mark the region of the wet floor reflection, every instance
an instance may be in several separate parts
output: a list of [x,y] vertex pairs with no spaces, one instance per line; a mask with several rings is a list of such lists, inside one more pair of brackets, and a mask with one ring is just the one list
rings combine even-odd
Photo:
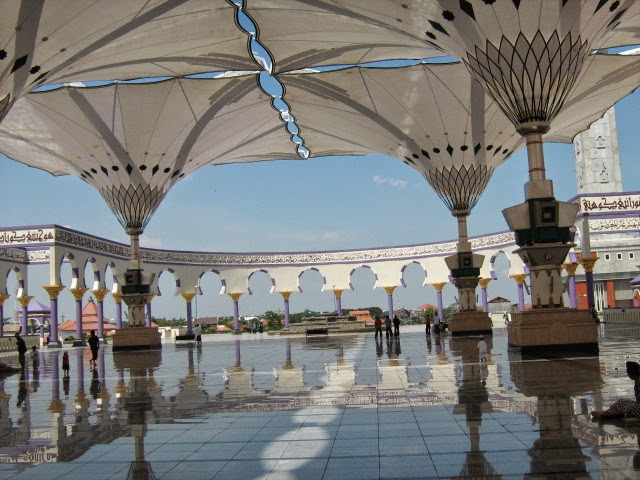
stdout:
[[[426,337],[420,328],[414,335],[408,327],[400,338],[377,340],[371,335],[351,335],[320,338],[272,338],[258,341],[245,337],[182,347],[166,344],[162,351],[123,353],[101,347],[96,368],[91,369],[83,349],[69,349],[71,370],[68,379],[62,375],[62,350],[46,350],[30,361],[21,373],[0,379],[0,475],[22,473],[24,478],[64,478],[64,464],[80,469],[93,461],[110,470],[103,478],[176,478],[181,474],[206,467],[206,478],[229,476],[233,469],[256,468],[255,478],[271,474],[279,465],[302,470],[317,469],[325,474],[341,463],[378,477],[393,466],[401,473],[405,465],[414,465],[417,475],[445,478],[497,478],[519,474],[537,479],[560,473],[565,478],[598,478],[610,472],[632,472],[637,462],[639,426],[629,421],[607,424],[590,423],[588,412],[633,392],[621,366],[628,357],[636,355],[637,337],[623,337],[615,330],[602,332],[599,357],[525,361],[507,349],[503,332],[485,338],[487,354],[482,357],[478,337],[451,337],[445,334]],[[374,462],[377,473],[368,472]]]

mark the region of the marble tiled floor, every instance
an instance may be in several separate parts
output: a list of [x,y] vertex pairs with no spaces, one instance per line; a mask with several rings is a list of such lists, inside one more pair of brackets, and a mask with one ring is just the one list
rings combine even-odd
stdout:
[[[87,349],[70,348],[71,376],[63,380],[60,370],[62,351],[41,351],[37,370],[29,357],[27,374],[6,377],[0,385],[0,478],[85,480],[122,479],[308,479],[447,478],[553,478],[608,479],[637,478],[640,461],[638,438],[640,419],[601,424],[591,422],[588,411],[605,407],[618,398],[633,398],[633,386],[626,376],[624,362],[639,357],[640,328],[601,326],[599,357],[525,361],[506,348],[506,330],[497,327],[488,341],[491,352],[486,363],[477,362],[476,338],[426,337],[421,327],[404,327],[399,341],[376,343],[372,334],[303,338],[268,337],[264,335],[205,336],[202,347],[165,345],[161,352],[141,354],[113,353],[109,347],[101,348],[97,371],[90,372]],[[1,360],[17,364],[17,356],[8,356]]]

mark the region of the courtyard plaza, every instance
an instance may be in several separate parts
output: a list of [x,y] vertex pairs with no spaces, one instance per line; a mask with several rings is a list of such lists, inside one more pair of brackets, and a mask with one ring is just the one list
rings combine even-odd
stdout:
[[[505,325],[494,325],[494,334],[485,336],[489,348],[486,363],[478,360],[477,336],[425,335],[424,326],[402,326],[399,339],[376,341],[373,334],[286,337],[263,334],[204,335],[202,345],[165,342],[161,351],[112,352],[110,345],[102,345],[95,371],[90,370],[89,348],[42,349],[35,360],[29,351],[24,372],[6,376],[0,385],[0,479],[203,479],[534,478],[637,479],[640,420],[630,419],[607,423],[591,422],[590,411],[604,409],[618,398],[633,398],[633,382],[626,377],[625,362],[639,359],[640,326],[600,324],[598,356],[575,355],[559,359],[524,358],[508,349]],[[71,357],[69,379],[61,371],[63,351]],[[18,367],[18,354],[4,354],[1,361]]]

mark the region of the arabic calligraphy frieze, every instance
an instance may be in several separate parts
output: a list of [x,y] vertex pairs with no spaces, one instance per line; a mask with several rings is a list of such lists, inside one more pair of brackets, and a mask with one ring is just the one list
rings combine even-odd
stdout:
[[[400,247],[360,250],[294,253],[255,253],[237,254],[151,250],[141,249],[141,255],[144,261],[160,263],[220,265],[250,265],[263,264],[267,265],[314,264],[385,261],[396,259],[449,255],[456,251],[456,241]],[[130,246],[86,235],[60,228],[44,229],[29,229],[0,232],[0,245],[47,243],[70,246],[93,252],[124,259],[129,259]],[[471,239],[472,248],[480,250],[514,243],[513,232],[503,232]],[[34,262],[44,262],[49,260],[50,255],[48,250],[37,250],[27,253],[28,260]],[[24,261],[24,254],[10,253],[4,252],[4,257]]]
[[27,255],[27,251],[23,249],[15,248],[0,248],[0,258],[2,259],[16,261],[22,263],[27,263],[28,258]]
[[94,252],[116,257],[120,257],[124,259],[128,259],[130,254],[130,247],[122,244],[94,237],[77,234],[77,233],[61,229],[57,229],[56,234],[56,242],[58,242],[77,247]]
[[640,194],[632,194],[628,195],[605,195],[598,197],[579,197],[577,201],[580,208],[579,212],[586,213],[608,213],[612,211],[624,212],[628,212],[640,210]]
[[589,230],[592,232],[600,232],[627,231],[640,230],[640,217],[628,217],[626,218],[589,219]]
[[55,239],[53,228],[48,228],[44,229],[36,229],[14,230],[0,231],[0,245],[14,245],[33,244],[51,242]]
[[50,249],[40,250],[27,251],[27,258],[30,263],[47,263],[51,260]]

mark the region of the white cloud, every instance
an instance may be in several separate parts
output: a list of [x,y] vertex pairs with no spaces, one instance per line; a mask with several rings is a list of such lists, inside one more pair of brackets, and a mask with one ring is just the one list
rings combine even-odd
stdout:
[[332,231],[328,231],[330,232],[325,232],[322,234],[322,238],[325,239],[336,239],[340,237],[340,235],[338,232]]
[[150,237],[145,235],[141,235],[140,238],[140,246],[144,248],[148,248],[161,249],[162,247],[162,240],[160,239]]
[[399,179],[390,178],[382,177],[377,175],[373,177],[373,182],[380,185],[387,184],[393,187],[402,189],[406,187],[408,183],[407,181]]

